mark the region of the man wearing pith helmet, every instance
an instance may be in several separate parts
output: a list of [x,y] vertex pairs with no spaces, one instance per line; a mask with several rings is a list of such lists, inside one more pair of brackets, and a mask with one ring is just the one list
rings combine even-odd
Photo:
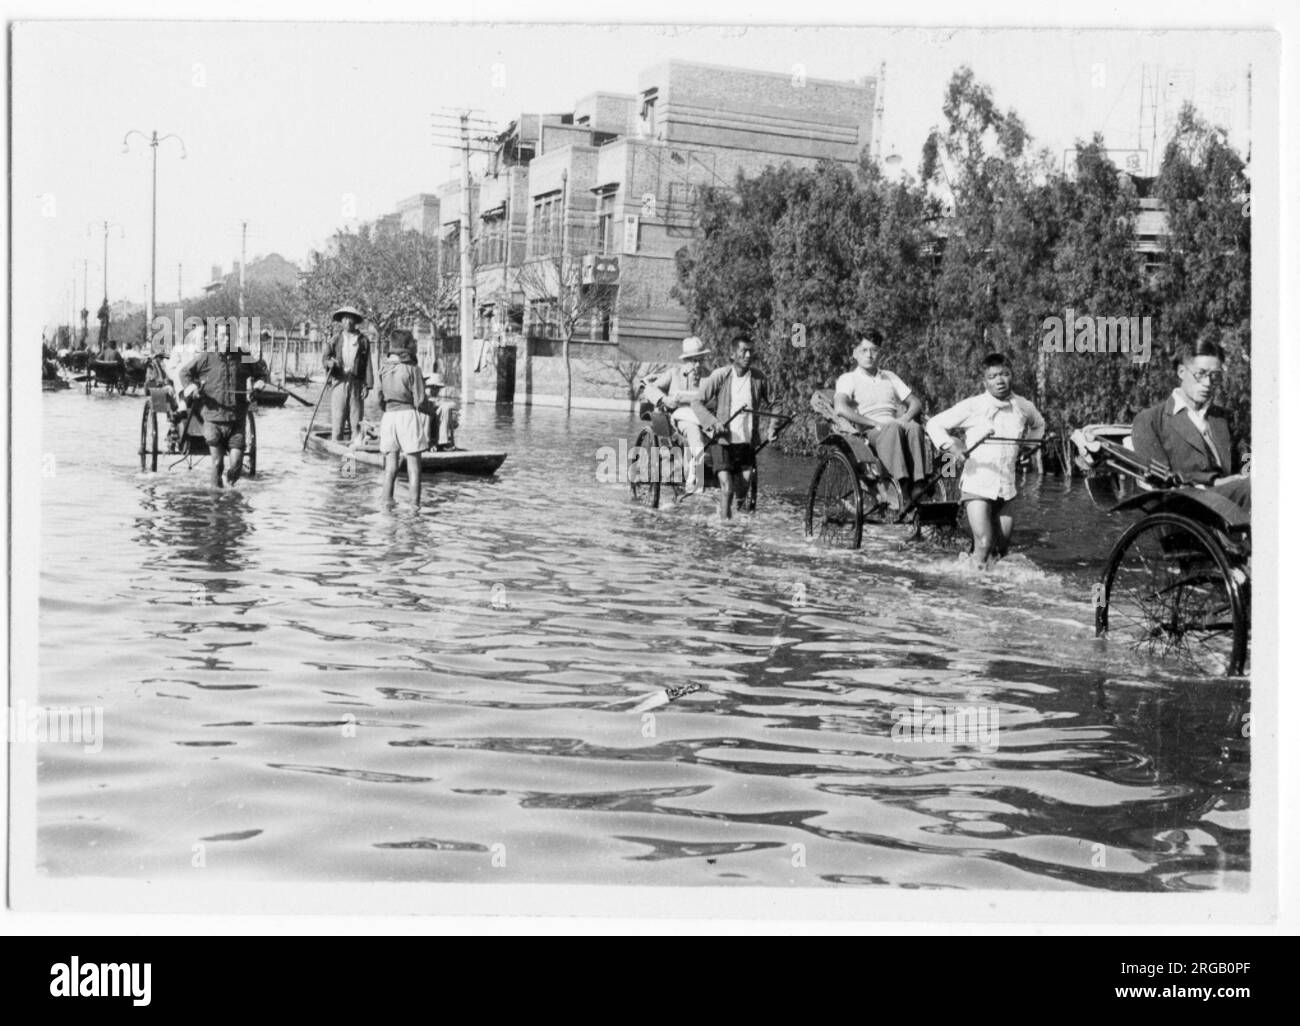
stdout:
[[327,374],[327,381],[333,386],[332,405],[331,436],[334,441],[342,441],[344,419],[349,422],[353,446],[360,444],[361,433],[360,429],[364,400],[373,387],[373,371],[370,359],[369,339],[358,330],[364,317],[355,307],[344,305],[332,312],[332,320],[341,326],[323,353],[323,364]]

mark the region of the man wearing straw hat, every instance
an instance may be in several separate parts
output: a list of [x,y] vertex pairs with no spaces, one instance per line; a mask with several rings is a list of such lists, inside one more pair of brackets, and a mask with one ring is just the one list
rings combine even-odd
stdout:
[[699,398],[699,386],[703,360],[710,352],[697,336],[683,339],[680,363],[654,378],[645,378],[644,397],[650,402],[661,404],[671,411],[671,419],[687,438],[688,458],[685,471],[684,494],[692,494],[700,488],[705,445],[700,420],[690,404]]
[[333,386],[331,432],[332,441],[341,441],[344,419],[349,422],[352,445],[358,445],[362,436],[360,427],[365,399],[373,386],[373,370],[371,366],[369,340],[357,330],[364,317],[355,307],[344,305],[333,311],[332,320],[342,326],[324,350],[322,361],[329,381]]

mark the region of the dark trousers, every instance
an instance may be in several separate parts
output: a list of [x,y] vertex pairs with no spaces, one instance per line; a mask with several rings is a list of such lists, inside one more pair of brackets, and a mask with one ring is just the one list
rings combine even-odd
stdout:
[[893,421],[879,428],[868,429],[867,436],[886,470],[895,481],[905,479],[912,481],[924,478],[925,462],[923,435],[921,425],[914,420],[904,423]]

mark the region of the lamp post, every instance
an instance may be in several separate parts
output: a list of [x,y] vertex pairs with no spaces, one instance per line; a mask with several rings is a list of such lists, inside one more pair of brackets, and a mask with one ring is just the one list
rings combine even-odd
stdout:
[[178,135],[172,134],[160,136],[155,129],[149,138],[142,132],[133,129],[127,132],[123,141],[123,153],[129,152],[129,140],[132,135],[139,135],[152,149],[152,209],[151,232],[151,271],[147,302],[146,323],[146,332],[150,331],[153,324],[156,289],[156,282],[157,166],[157,155],[159,144],[169,139],[175,139],[181,146],[181,159],[187,159],[187,152],[183,141]]

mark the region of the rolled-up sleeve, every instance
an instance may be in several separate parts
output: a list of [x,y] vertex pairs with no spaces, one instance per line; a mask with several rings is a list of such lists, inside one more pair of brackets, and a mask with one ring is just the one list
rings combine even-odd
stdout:
[[950,432],[965,426],[968,418],[970,400],[963,400],[954,406],[929,418],[925,427],[927,433],[938,449],[943,449],[952,444],[953,440]]

